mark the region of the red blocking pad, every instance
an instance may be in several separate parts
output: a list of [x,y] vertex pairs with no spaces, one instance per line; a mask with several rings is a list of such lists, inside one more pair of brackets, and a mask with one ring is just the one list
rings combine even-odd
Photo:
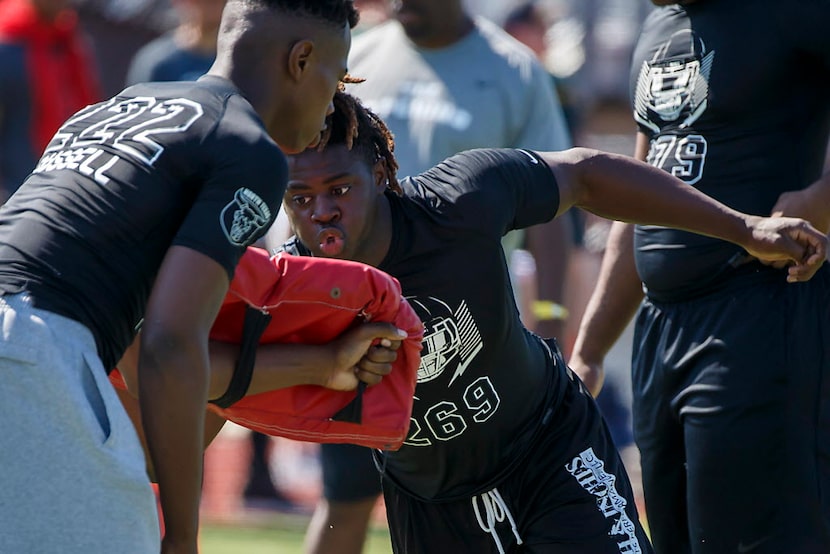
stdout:
[[[266,251],[251,247],[242,258],[210,334],[212,340],[240,343],[245,315],[252,307],[270,315],[270,320],[258,343],[290,343],[323,344],[329,342],[354,325],[374,321],[391,322],[408,333],[401,345],[392,372],[376,385],[352,391],[336,391],[313,385],[301,385],[248,396],[224,409],[209,403],[209,409],[244,427],[267,434],[298,440],[322,443],[349,443],[387,450],[399,449],[408,433],[424,328],[418,316],[402,296],[399,281],[383,272],[365,264],[342,260],[294,256],[284,253],[269,257]],[[115,370],[110,377],[116,386],[125,387],[119,373]]]

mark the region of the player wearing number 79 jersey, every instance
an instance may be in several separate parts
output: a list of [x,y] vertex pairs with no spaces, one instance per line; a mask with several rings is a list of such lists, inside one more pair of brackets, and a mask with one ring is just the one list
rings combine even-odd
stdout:
[[[284,161],[253,111],[231,83],[214,76],[204,76],[195,87],[187,83],[155,83],[136,86],[105,102],[89,106],[67,121],[52,139],[30,177],[6,208],[0,232],[0,287],[7,295],[24,289],[37,299],[38,307],[79,320],[94,332],[105,367],[114,367],[135,335],[152,282],[170,242],[195,249],[218,261],[232,275],[241,248],[259,236],[273,220],[280,188],[274,186],[285,172]],[[28,237],[31,246],[13,248],[20,237]],[[100,268],[84,262],[92,253]],[[249,163],[237,164],[242,151]],[[90,207],[80,208],[88,199],[96,199]]]

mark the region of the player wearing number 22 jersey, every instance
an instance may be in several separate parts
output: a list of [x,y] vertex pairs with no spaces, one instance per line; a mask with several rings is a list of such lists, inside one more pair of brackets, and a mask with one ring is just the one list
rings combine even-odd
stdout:
[[[133,86],[108,101],[86,107],[66,121],[49,143],[38,165],[0,211],[0,312],[4,333],[0,346],[0,404],[12,424],[0,437],[0,462],[4,495],[0,520],[0,552],[21,552],[57,542],[72,552],[159,552],[157,505],[147,478],[141,445],[105,374],[115,366],[140,329],[150,293],[169,248],[181,246],[214,260],[212,272],[221,277],[223,267],[229,281],[245,248],[263,234],[276,215],[286,176],[286,160],[253,108],[227,79],[209,75],[194,83],[162,83]],[[89,521],[108,531],[90,538]]]
[[[4,208],[0,222],[0,291],[5,294],[27,291],[36,307],[79,320],[93,332],[105,368],[113,368],[136,334],[154,277],[170,244],[184,245],[217,260],[231,276],[244,248],[263,234],[275,216],[282,190],[274,176],[285,175],[285,160],[275,143],[268,137],[256,113],[228,81],[208,75],[196,83],[158,83],[138,85],[105,102],[89,106],[68,120],[55,135],[29,178]],[[107,233],[91,233],[92,229],[106,229]],[[238,163],[243,155],[247,163]]]

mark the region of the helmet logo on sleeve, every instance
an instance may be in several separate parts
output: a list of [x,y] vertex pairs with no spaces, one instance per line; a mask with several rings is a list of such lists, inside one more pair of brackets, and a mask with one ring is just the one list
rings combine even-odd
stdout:
[[221,211],[220,220],[223,231],[230,242],[238,246],[249,246],[260,236],[260,232],[267,227],[271,218],[271,212],[265,201],[250,189],[243,187],[234,192],[234,199]]

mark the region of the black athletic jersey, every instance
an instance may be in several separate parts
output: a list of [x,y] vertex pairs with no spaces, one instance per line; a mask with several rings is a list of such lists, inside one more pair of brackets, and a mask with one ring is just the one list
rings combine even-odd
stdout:
[[267,134],[259,117],[230,82],[218,77],[204,77],[195,82],[141,84],[127,89],[108,101],[86,107],[65,122],[51,141],[33,172],[0,211],[0,293],[28,291],[36,306],[82,322],[93,332],[104,367],[113,368],[140,327],[150,290],[167,249],[173,244],[195,249],[223,265],[230,278],[244,249],[262,235],[275,218],[287,180],[287,163],[283,154]]
[[[820,176],[827,142],[830,109],[830,0],[755,0],[750,11],[736,0],[707,0],[698,4],[657,8],[646,18],[633,58],[630,83],[634,115],[640,130],[651,138],[648,161],[737,210],[759,215],[769,215],[781,192],[802,189]],[[694,234],[659,227],[638,226],[635,235],[636,259],[640,275],[651,296],[675,299],[708,291],[736,273],[735,267],[744,259],[744,252],[736,245]]]
[[[561,389],[564,367],[552,370],[545,343],[521,325],[500,240],[506,232],[551,220],[559,207],[559,191],[549,167],[529,151],[506,149],[480,149],[458,154],[420,175],[402,180],[403,196],[387,192],[392,211],[393,227],[389,252],[378,268],[399,279],[403,293],[424,322],[425,330],[409,437],[399,451],[383,453],[385,474],[410,493],[426,500],[439,500],[470,495],[485,488],[506,472],[525,449],[542,418],[542,404]],[[294,238],[284,247],[289,252],[308,255],[308,250]]]

